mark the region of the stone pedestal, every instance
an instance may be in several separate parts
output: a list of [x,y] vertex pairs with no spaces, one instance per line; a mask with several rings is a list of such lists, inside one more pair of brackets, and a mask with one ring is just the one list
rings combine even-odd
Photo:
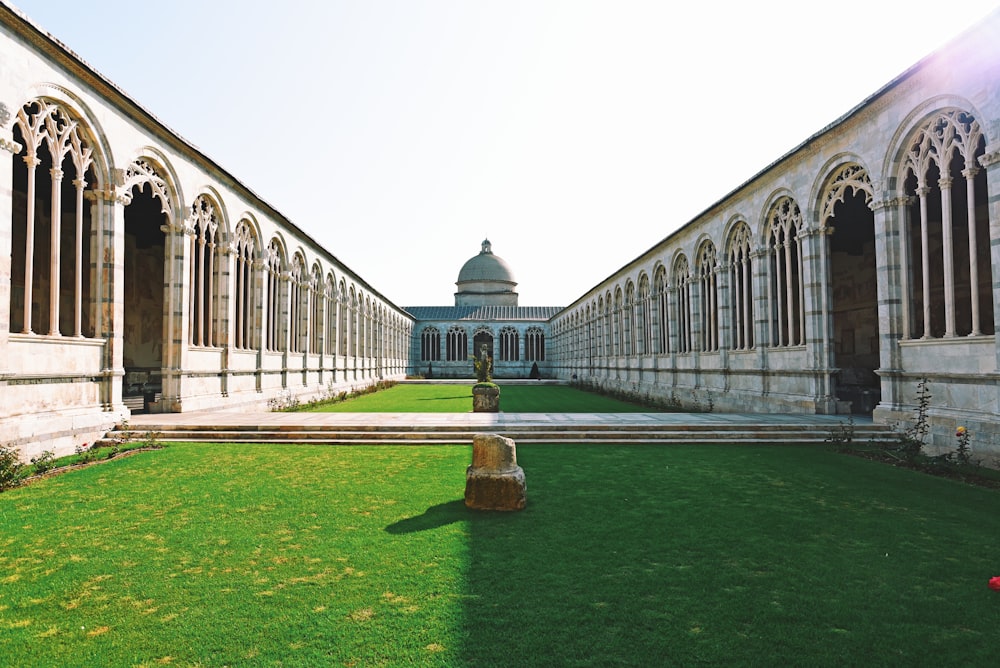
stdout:
[[493,385],[484,385],[478,384],[473,386],[473,412],[499,412],[499,388]]
[[511,439],[493,434],[475,434],[473,441],[473,456],[472,463],[468,468],[466,474],[465,505],[470,508],[481,510],[499,510],[510,511],[523,509],[526,504],[526,487],[524,471],[517,465],[515,442]]

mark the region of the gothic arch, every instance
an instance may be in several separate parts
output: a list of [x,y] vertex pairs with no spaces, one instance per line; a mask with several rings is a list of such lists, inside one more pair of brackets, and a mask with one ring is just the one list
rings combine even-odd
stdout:
[[813,188],[815,204],[811,211],[813,227],[820,228],[825,227],[825,221],[832,216],[834,207],[839,203],[843,203],[848,192],[852,189],[856,192],[865,194],[865,203],[870,204],[876,196],[876,185],[873,181],[871,172],[860,157],[850,153],[840,153],[826,162],[817,174]]
[[698,331],[700,339],[700,350],[708,352],[718,350],[719,344],[719,324],[718,283],[717,279],[718,257],[715,244],[711,238],[705,236],[698,246],[695,270],[697,275],[698,295]]
[[[887,144],[888,148],[884,156],[881,177],[893,194],[901,190],[909,149],[913,138],[927,123],[929,119],[939,113],[951,110],[963,110],[975,119],[990,118],[984,114],[969,100],[960,96],[948,94],[931,97],[915,106],[899,124],[895,132]],[[989,137],[988,128],[980,127],[989,144],[996,142],[1000,137]]]
[[[48,97],[38,97],[20,106],[14,116],[10,137],[21,146],[19,153],[10,156],[13,166],[12,190],[20,196],[15,196],[10,225],[10,331],[31,334],[94,337],[106,327],[106,323],[99,323],[103,310],[99,308],[98,281],[93,280],[94,269],[108,245],[102,215],[96,215],[85,200],[86,192],[99,193],[97,202],[105,202],[110,194],[102,185],[107,183],[107,158],[86,118],[75,105]],[[38,206],[37,201],[47,199],[49,203]]]
[[729,315],[730,347],[735,350],[748,350],[755,346],[754,323],[755,282],[754,277],[755,255],[755,246],[752,231],[748,223],[742,218],[733,218],[727,233],[725,251],[725,266],[728,273],[729,297],[728,303]]
[[670,291],[674,297],[674,329],[677,339],[677,352],[691,352],[693,343],[691,286],[692,278],[690,266],[686,255],[682,252],[678,251],[674,256],[671,267],[670,282]]
[[45,101],[58,107],[73,121],[79,124],[81,132],[85,134],[93,150],[93,156],[95,181],[92,185],[94,190],[106,190],[110,182],[110,174],[115,165],[112,145],[98,120],[98,118],[84,100],[66,87],[51,82],[43,82],[31,87],[28,92],[27,101],[21,105],[21,109],[35,101]]
[[803,295],[803,251],[802,244],[804,225],[802,212],[796,200],[789,195],[781,195],[771,201],[764,218],[764,243],[767,280],[768,344],[775,347],[800,345],[805,342],[804,333],[805,309]]
[[916,120],[905,135],[897,155],[895,180],[897,193],[907,205],[904,210],[902,255],[904,265],[903,338],[950,338],[958,336],[993,334],[995,330],[987,174],[977,161],[986,151],[986,133],[978,117],[967,106],[938,106]]
[[259,260],[262,253],[257,227],[249,215],[244,215],[236,225],[230,247],[233,257],[233,273],[235,277],[234,295],[233,338],[232,344],[235,349],[249,350],[257,347],[257,329],[255,325],[257,320]]

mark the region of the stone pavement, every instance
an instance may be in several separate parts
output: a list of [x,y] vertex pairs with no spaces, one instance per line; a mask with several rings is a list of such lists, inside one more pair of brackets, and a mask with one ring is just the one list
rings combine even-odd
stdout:
[[[161,426],[229,426],[252,425],[259,427],[329,426],[334,427],[363,425],[368,426],[411,427],[448,425],[479,429],[501,429],[506,427],[571,425],[672,426],[676,427],[697,425],[730,426],[790,425],[825,430],[830,430],[847,423],[847,415],[728,413],[504,413],[344,413],[322,412],[275,412],[243,408],[156,414],[135,414],[129,419],[132,430],[146,430]],[[857,428],[874,425],[870,416],[852,416]]]
[[[330,444],[391,444],[471,443],[474,433],[499,433],[520,442],[555,443],[713,443],[726,442],[749,443],[815,443],[825,441],[847,425],[847,416],[786,414],[673,413],[374,413],[275,412],[243,408],[166,414],[137,414],[130,419],[129,428],[133,433],[155,432],[163,441],[205,441],[307,442]],[[854,416],[852,430],[857,440],[883,436],[889,431],[886,427],[873,424],[870,417]]]

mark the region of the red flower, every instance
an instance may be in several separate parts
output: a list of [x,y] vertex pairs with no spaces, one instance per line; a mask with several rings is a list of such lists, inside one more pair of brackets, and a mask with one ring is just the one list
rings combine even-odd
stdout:
[[992,577],[989,581],[988,585],[991,589],[995,590],[1000,591],[1000,576],[995,576],[997,577]]

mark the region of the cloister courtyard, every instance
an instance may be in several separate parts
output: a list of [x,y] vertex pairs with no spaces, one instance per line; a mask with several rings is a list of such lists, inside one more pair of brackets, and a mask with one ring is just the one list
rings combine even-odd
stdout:
[[[662,423],[693,427],[749,420],[749,416],[653,411],[559,386],[533,386],[519,400],[513,384],[501,398],[544,406],[540,413],[367,412],[364,404],[413,401],[407,386],[343,402],[336,412],[242,413],[242,423],[257,432],[287,434],[282,440],[170,441],[170,434],[145,431],[147,416],[128,425],[137,441],[158,447],[46,477],[0,495],[0,664],[44,666],[311,666],[912,665],[994,665],[998,655],[993,638],[1000,599],[986,584],[997,573],[999,492],[846,455],[828,440],[842,424],[832,416],[764,416],[755,425],[802,426],[818,437],[795,445],[776,431],[773,443],[735,436],[711,444],[703,437],[636,440],[557,442],[548,435],[575,424],[575,434],[594,433],[598,425]],[[467,510],[461,498],[471,449],[463,434],[489,426],[505,433],[545,423],[538,442],[519,441],[517,457],[527,479],[527,508],[516,513]],[[425,439],[349,446],[287,436],[320,422],[371,432],[378,426],[424,430]],[[201,412],[205,429],[237,425],[240,412]],[[427,435],[451,424],[463,438],[444,444]],[[457,398],[469,384],[434,388]],[[565,413],[546,403],[545,395],[558,396]],[[169,416],[196,425],[193,413]],[[571,412],[584,401],[592,412]]]

